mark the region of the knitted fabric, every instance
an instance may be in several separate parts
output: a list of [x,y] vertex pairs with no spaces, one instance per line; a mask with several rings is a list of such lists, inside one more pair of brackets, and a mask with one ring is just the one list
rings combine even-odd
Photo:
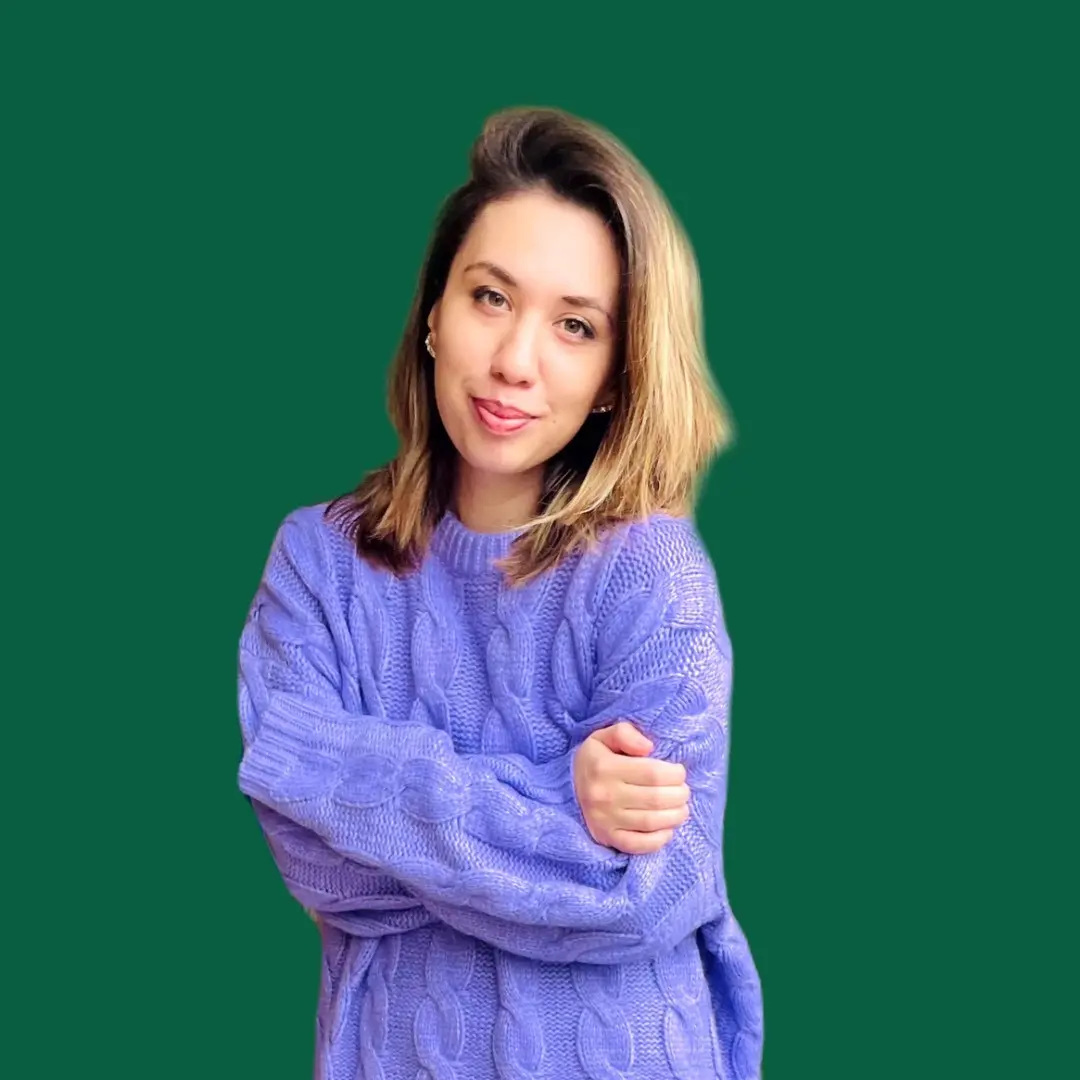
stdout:
[[[747,943],[729,907],[722,858],[732,654],[712,564],[691,523],[668,515],[625,526],[523,587],[507,586],[493,562],[508,551],[515,534],[475,534],[450,513],[441,521],[420,568],[401,577],[373,568],[325,518],[321,504],[290,513],[277,532],[240,644],[239,708],[243,745],[238,784],[254,808],[287,889],[320,920],[324,959],[315,1035],[317,1080],[666,1077],[753,1080],[759,1075],[763,1033],[760,983]],[[684,764],[691,792],[690,817],[660,852],[630,857],[595,843],[584,823],[572,786],[573,754],[589,733],[626,718],[654,741],[653,757]]]

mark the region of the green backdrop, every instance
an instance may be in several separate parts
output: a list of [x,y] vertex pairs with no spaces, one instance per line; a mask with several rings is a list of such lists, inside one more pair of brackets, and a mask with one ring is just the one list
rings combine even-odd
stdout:
[[7,984],[18,1004],[5,1023],[5,1075],[63,1077],[102,1067],[111,1077],[307,1077],[319,974],[317,932],[286,893],[234,779],[241,751],[235,710],[237,637],[277,524],[290,509],[341,493],[394,449],[383,406],[384,379],[439,200],[464,178],[467,149],[487,113],[510,104],[557,104],[609,126],[653,171],[685,223],[701,260],[709,352],[739,436],[711,473],[698,518],[718,571],[736,656],[727,852],[730,892],[764,980],[767,1078],[1062,1076],[1054,1044],[1068,1026],[1062,888],[1070,863],[1068,756],[1022,732],[1076,726],[1075,697],[1051,690],[1076,634],[1053,563],[1065,550],[1068,381],[1076,340],[1057,324],[1076,301],[1071,221],[1072,66],[1064,20],[1037,5],[777,5],[388,8],[224,2],[5,6],[0,21],[5,177],[3,232],[9,669],[6,674]]

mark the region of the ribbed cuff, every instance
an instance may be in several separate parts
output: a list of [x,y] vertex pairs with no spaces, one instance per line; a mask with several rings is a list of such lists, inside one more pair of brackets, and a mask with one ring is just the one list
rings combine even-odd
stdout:
[[348,733],[345,725],[293,699],[279,699],[261,714],[258,732],[242,761],[239,776],[241,790],[266,802],[313,797],[334,784],[348,741]]
[[314,797],[335,787],[350,759],[362,756],[386,759],[388,770],[394,771],[410,759],[439,760],[441,733],[421,724],[396,724],[374,717],[327,712],[299,698],[283,696],[273,700],[261,716],[258,732],[245,756],[240,769],[240,784],[247,794],[291,800]]

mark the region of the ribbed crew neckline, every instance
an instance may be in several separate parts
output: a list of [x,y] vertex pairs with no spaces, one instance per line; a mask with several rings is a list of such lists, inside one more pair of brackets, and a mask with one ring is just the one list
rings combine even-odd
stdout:
[[522,529],[491,533],[483,533],[467,528],[452,511],[447,511],[437,526],[432,539],[432,552],[454,573],[461,576],[476,576],[495,572],[495,562],[507,555],[515,539],[522,535]]

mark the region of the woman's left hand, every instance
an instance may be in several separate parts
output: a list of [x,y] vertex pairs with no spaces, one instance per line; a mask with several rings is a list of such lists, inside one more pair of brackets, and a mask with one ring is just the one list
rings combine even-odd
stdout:
[[689,790],[684,766],[647,758],[654,745],[630,723],[624,721],[592,733],[575,753],[573,773],[574,790],[593,840],[627,854],[642,854],[658,851],[670,841],[676,828],[689,818]]

